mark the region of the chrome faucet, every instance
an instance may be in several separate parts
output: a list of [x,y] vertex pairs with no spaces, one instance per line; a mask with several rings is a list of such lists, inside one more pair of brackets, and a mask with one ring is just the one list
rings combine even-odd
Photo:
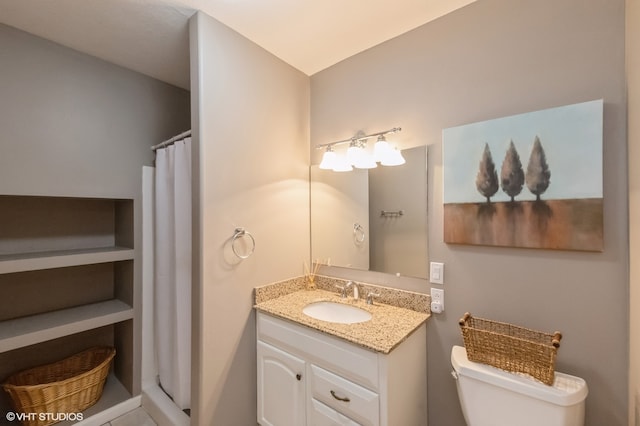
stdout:
[[353,288],[353,298],[356,300],[360,299],[359,298],[359,288],[357,284],[353,281],[349,281],[345,284],[344,288],[345,294],[352,286]]

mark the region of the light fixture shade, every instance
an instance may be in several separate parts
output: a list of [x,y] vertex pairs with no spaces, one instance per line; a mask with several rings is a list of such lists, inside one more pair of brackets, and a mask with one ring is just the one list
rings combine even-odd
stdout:
[[359,169],[369,169],[378,167],[376,162],[372,156],[365,152],[358,160],[358,161],[353,164],[353,166]]
[[386,157],[391,149],[390,145],[385,139],[384,135],[380,135],[377,140],[374,146],[374,160],[377,162],[382,162]]
[[321,169],[328,170],[332,170],[337,160],[337,154],[330,148],[332,147],[328,147],[326,151],[324,152],[321,163],[319,164],[319,168]]
[[361,158],[365,155],[365,151],[363,146],[361,142],[353,140],[347,150],[347,157],[350,163],[354,165],[361,161]]
[[351,142],[351,143],[347,151],[347,155],[348,159],[352,166],[361,169],[366,169],[378,167],[370,152],[366,151],[366,142],[359,140],[355,140]]
[[340,156],[336,155],[335,161],[332,170],[336,172],[348,172],[353,170],[353,168],[349,161],[347,157],[343,155]]
[[405,164],[406,161],[399,150],[396,148],[390,150],[385,158],[381,163],[382,165],[387,166],[396,166],[400,165]]

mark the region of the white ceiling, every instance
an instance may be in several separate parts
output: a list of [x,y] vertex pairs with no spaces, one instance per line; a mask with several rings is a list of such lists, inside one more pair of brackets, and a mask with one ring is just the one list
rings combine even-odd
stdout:
[[188,20],[198,9],[219,20],[304,73],[311,75],[342,60],[475,1],[471,0],[0,0],[0,22],[183,88],[189,89]]

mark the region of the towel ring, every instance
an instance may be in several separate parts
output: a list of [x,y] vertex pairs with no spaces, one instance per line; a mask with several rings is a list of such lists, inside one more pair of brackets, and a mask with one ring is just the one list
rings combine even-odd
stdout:
[[354,223],[353,232],[353,234],[354,240],[356,244],[360,244],[364,243],[366,237],[364,229],[359,223]]
[[[243,259],[250,257],[253,253],[255,249],[255,240],[253,236],[247,231],[243,228],[240,227],[235,229],[234,234],[232,238],[231,247],[233,252],[238,258]],[[251,247],[247,254],[240,254],[236,249],[236,241],[244,236],[248,236],[251,241]]]

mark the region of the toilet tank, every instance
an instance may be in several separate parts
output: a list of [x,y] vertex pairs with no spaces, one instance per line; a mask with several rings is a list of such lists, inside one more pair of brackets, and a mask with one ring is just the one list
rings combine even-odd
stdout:
[[583,379],[566,374],[556,372],[554,384],[550,387],[527,376],[508,372],[486,365],[469,361],[464,347],[454,346],[451,355],[451,361],[457,383],[458,393],[464,416],[468,426],[582,426],[584,422],[584,402],[588,392],[586,383]]

